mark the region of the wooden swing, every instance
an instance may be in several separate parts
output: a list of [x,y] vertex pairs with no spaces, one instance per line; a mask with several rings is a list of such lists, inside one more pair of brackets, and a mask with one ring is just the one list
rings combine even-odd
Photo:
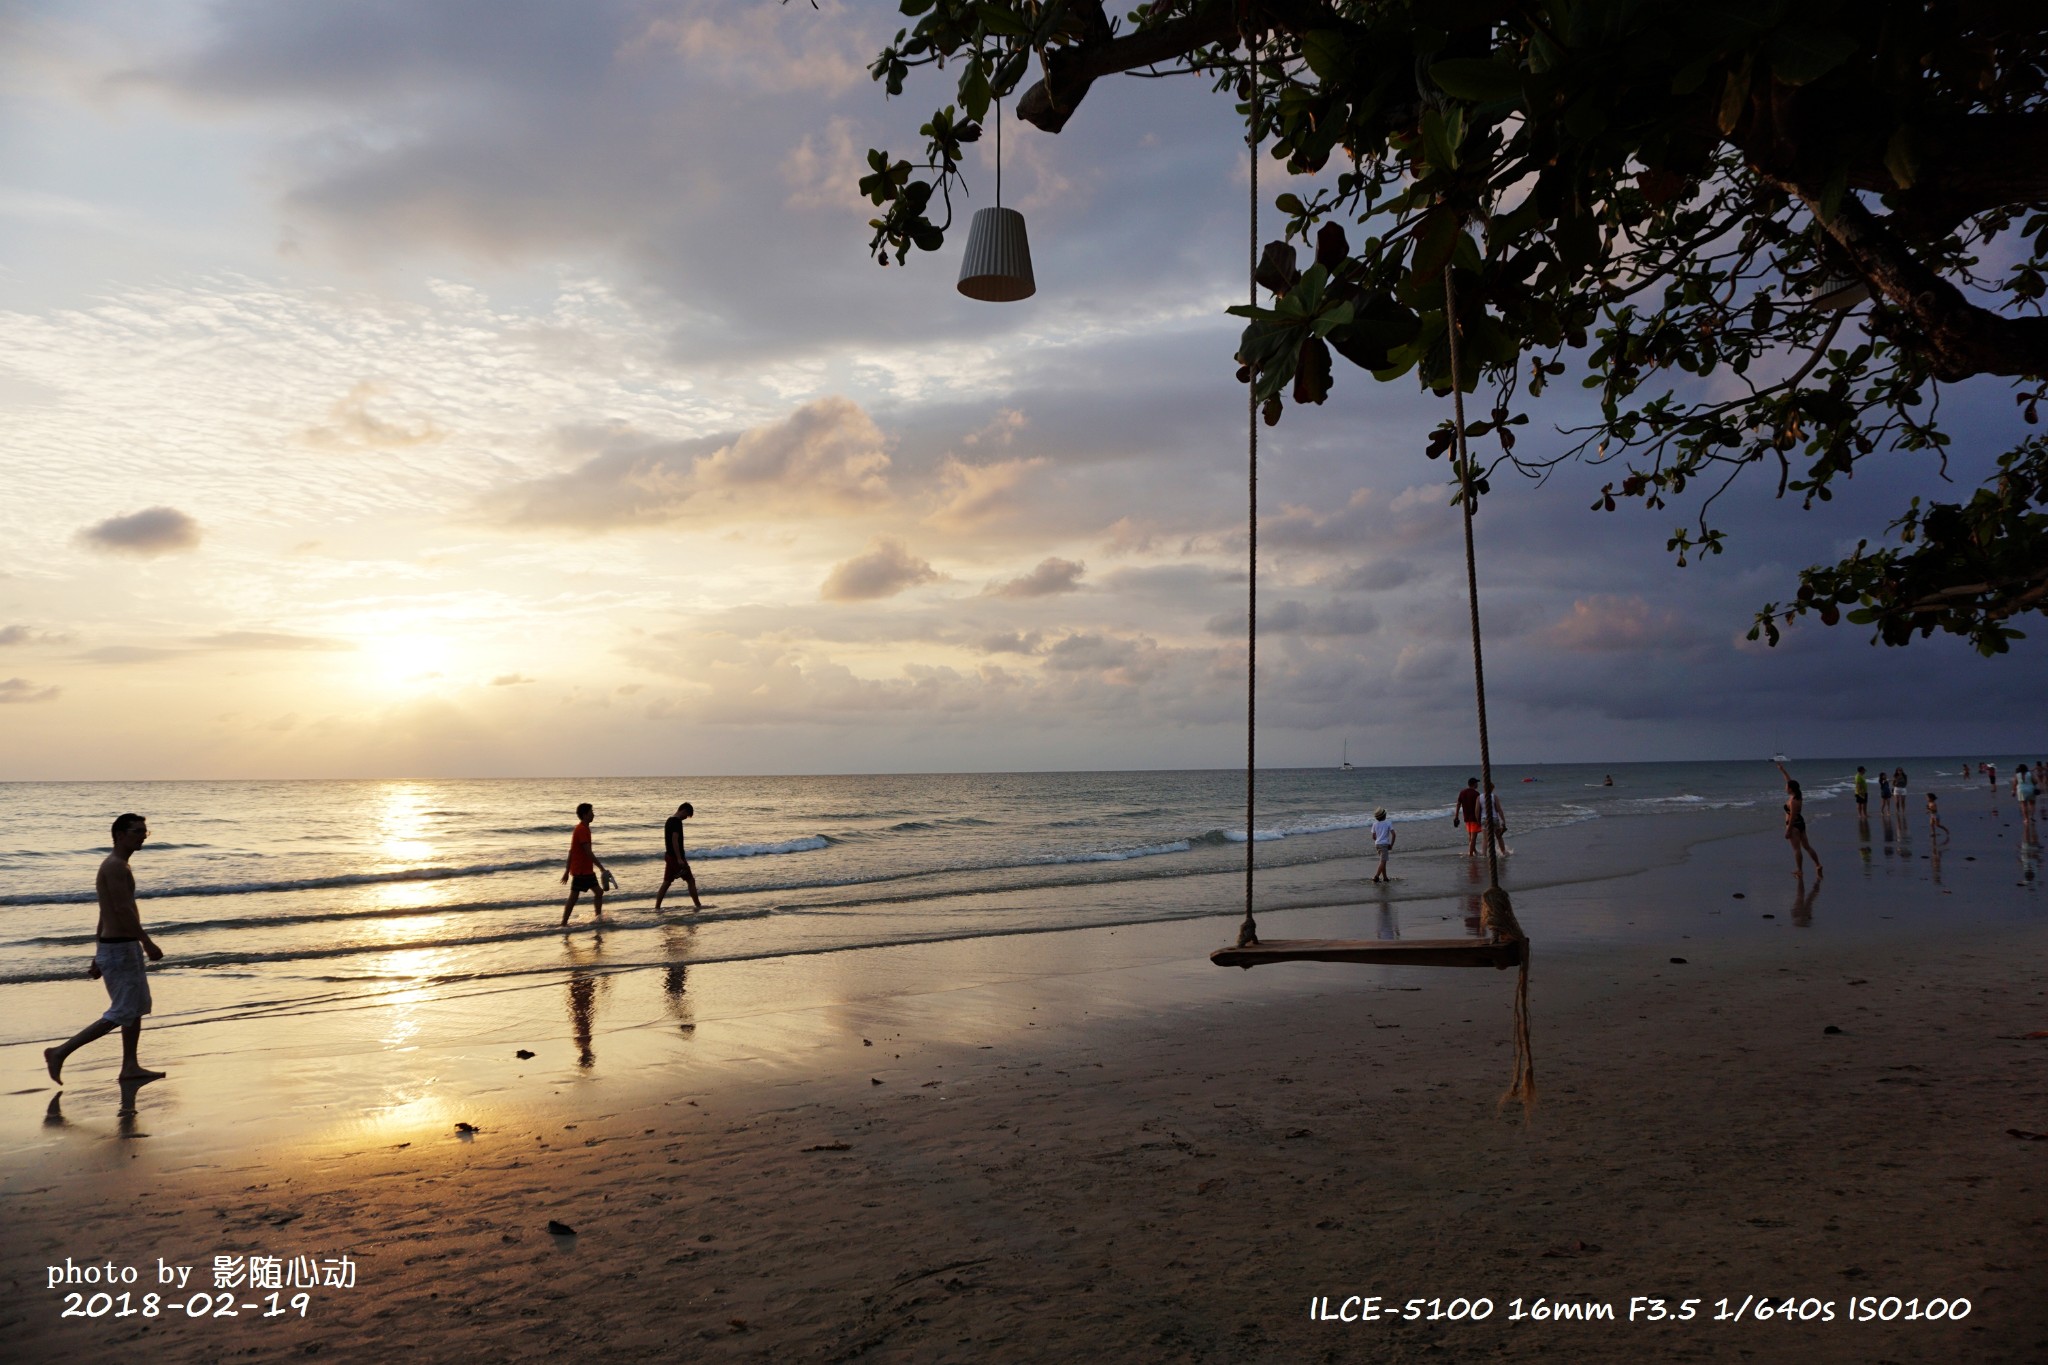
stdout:
[[[1215,965],[1245,969],[1271,963],[1311,961],[1392,965],[1520,968],[1514,1007],[1515,1077],[1501,1101],[1519,1100],[1526,1110],[1534,1104],[1536,1090],[1527,1019],[1528,940],[1517,923],[1509,897],[1500,884],[1498,852],[1489,831],[1487,853],[1489,884],[1481,899],[1484,939],[1260,940],[1254,919],[1258,492],[1258,393],[1255,373],[1248,386],[1248,559],[1249,563],[1247,705],[1245,914],[1235,943],[1209,955]],[[1444,265],[1444,315],[1454,413],[1454,455],[1460,480],[1465,562],[1475,681],[1477,723],[1484,792],[1493,793],[1473,531],[1474,494],[1472,465],[1466,444],[1459,333],[1452,265]],[[1256,37],[1247,37],[1251,126],[1249,302],[1257,306],[1258,168],[1261,136]]]

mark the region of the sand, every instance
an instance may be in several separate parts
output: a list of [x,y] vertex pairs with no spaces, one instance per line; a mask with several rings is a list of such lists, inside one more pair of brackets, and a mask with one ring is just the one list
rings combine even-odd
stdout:
[[[1531,992],[1541,1104],[1533,1119],[1494,1106],[1508,1078],[1510,974],[1313,966],[1222,972],[1201,959],[1231,928],[1211,920],[835,955],[830,989],[691,973],[689,1012],[632,976],[587,986],[583,1011],[517,1014],[427,1054],[432,1086],[344,1113],[272,1110],[211,1072],[253,1076],[255,1050],[190,1036],[153,1055],[202,1105],[143,1096],[134,1120],[115,1119],[107,1071],[84,1072],[35,1144],[17,1140],[45,1115],[49,1087],[12,1097],[0,1325],[12,1359],[85,1359],[146,1350],[153,1360],[687,1358],[771,1360],[1414,1359],[2034,1361],[2048,1356],[2048,1169],[2048,1107],[2048,1007],[2048,921],[1996,821],[1950,818],[1959,831],[1939,885],[1925,862],[1836,858],[1818,895],[1797,896],[1781,843],[1754,821],[1694,827],[1720,836],[1606,883],[1518,890],[1516,906],[1537,942]],[[218,1254],[351,1257],[356,1286],[313,1289],[307,1316],[186,1317]],[[167,1316],[66,1320],[46,1267],[73,1262],[195,1267]],[[1853,1304],[1888,1299],[1969,1303],[1962,1321],[1850,1322]],[[1278,915],[1268,932],[1360,931],[1356,910]],[[1542,936],[1542,919],[1567,907],[1604,915],[1614,933]],[[1406,933],[1437,932],[1462,906],[1400,908]],[[288,1093],[345,1094],[346,1065],[294,1080]],[[1376,1296],[1393,1321],[1330,1321],[1353,1295]],[[1817,1316],[1754,1321],[1756,1299]],[[1476,1298],[1491,1303],[1484,1321],[1443,1319]],[[1848,822],[1832,821],[1815,842],[1844,849]],[[309,1059],[319,1049],[283,1038],[275,1050]],[[1613,1318],[1556,1320],[1554,1306]],[[513,1059],[522,1030],[540,1056]]]

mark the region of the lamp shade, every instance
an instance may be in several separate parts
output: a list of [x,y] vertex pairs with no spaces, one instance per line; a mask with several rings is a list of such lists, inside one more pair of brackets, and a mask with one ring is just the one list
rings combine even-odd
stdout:
[[986,207],[975,212],[957,287],[960,293],[976,300],[999,302],[1019,301],[1036,293],[1024,219],[1018,211],[1002,207]]
[[1815,312],[1835,312],[1856,306],[1872,296],[1868,284],[1861,276],[1845,272],[1835,272],[1825,275],[1807,290],[1806,303]]

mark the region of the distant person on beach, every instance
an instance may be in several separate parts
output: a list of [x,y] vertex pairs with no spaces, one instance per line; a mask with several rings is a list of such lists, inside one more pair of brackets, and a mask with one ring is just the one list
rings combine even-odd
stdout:
[[1604,780],[1602,786],[1612,787],[1615,784],[1611,775],[1607,775]]
[[657,912],[661,909],[662,901],[673,882],[679,877],[685,881],[695,910],[702,910],[702,905],[696,881],[687,859],[684,839],[683,822],[694,815],[694,806],[684,801],[664,824],[664,876],[653,907]]
[[1371,832],[1378,855],[1378,866],[1372,881],[1376,883],[1391,881],[1387,866],[1389,857],[1396,841],[1396,831],[1386,809],[1382,807],[1375,811]]
[[2036,811],[2036,800],[2039,792],[2033,773],[2025,763],[2021,762],[2017,767],[2015,781],[2015,798],[2019,805],[2022,818],[2023,838],[2034,838]]
[[595,809],[588,803],[582,803],[575,809],[579,822],[573,831],[570,850],[562,881],[570,883],[571,890],[564,907],[561,923],[566,925],[582,893],[588,891],[592,894],[595,918],[602,919],[603,887],[599,874],[610,875],[608,869],[594,857],[591,827]]
[[1784,780],[1787,799],[1783,807],[1785,815],[1785,837],[1795,853],[1795,875],[1803,876],[1803,857],[1810,855],[1815,863],[1817,877],[1824,874],[1822,862],[1808,839],[1803,810],[1803,796],[1800,784],[1789,775],[1782,763],[1776,763]]
[[1489,848],[1496,851],[1501,856],[1508,856],[1511,852],[1505,842],[1506,821],[1500,798],[1492,784],[1488,784],[1481,804],[1489,842]]
[[1929,825],[1930,838],[1947,837],[1949,832],[1940,818],[1936,793],[1931,791],[1926,794],[1925,802]]
[[1895,767],[1892,776],[1892,788],[1897,814],[1902,821],[1907,816],[1907,798],[1908,776],[1903,767]]
[[1856,770],[1853,782],[1854,797],[1859,817],[1867,817],[1867,808],[1868,786],[1865,766],[1859,765]]
[[137,814],[124,812],[112,824],[113,851],[102,861],[95,880],[99,912],[96,934],[97,948],[89,975],[102,979],[111,1001],[102,1017],[60,1046],[45,1049],[46,1068],[52,1080],[62,1085],[62,1066],[73,1052],[118,1027],[122,1030],[123,1060],[118,1079],[127,1083],[144,1083],[162,1078],[165,1073],[143,1068],[137,1057],[142,1016],[153,1011],[145,961],[160,961],[164,953],[141,927],[134,875],[128,861],[149,836],[145,818]]
[[1881,816],[1888,821],[1892,814],[1892,782],[1889,774],[1880,771],[1878,778]]
[[1982,765],[1987,777],[1988,783],[1995,795],[1997,770],[1995,764],[1986,763]]
[[1479,811],[1480,794],[1479,790],[1480,778],[1473,777],[1468,779],[1467,786],[1458,793],[1454,815],[1454,825],[1462,823],[1468,838],[1468,857],[1477,855],[1477,840],[1481,830]]

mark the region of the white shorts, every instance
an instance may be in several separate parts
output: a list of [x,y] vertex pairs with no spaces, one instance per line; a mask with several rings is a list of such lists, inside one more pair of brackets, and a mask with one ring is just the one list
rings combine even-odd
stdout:
[[151,1012],[153,1003],[147,977],[146,958],[143,945],[138,942],[99,943],[95,958],[110,998],[110,1006],[102,1017],[109,1022],[124,1025],[139,1022],[142,1016]]

